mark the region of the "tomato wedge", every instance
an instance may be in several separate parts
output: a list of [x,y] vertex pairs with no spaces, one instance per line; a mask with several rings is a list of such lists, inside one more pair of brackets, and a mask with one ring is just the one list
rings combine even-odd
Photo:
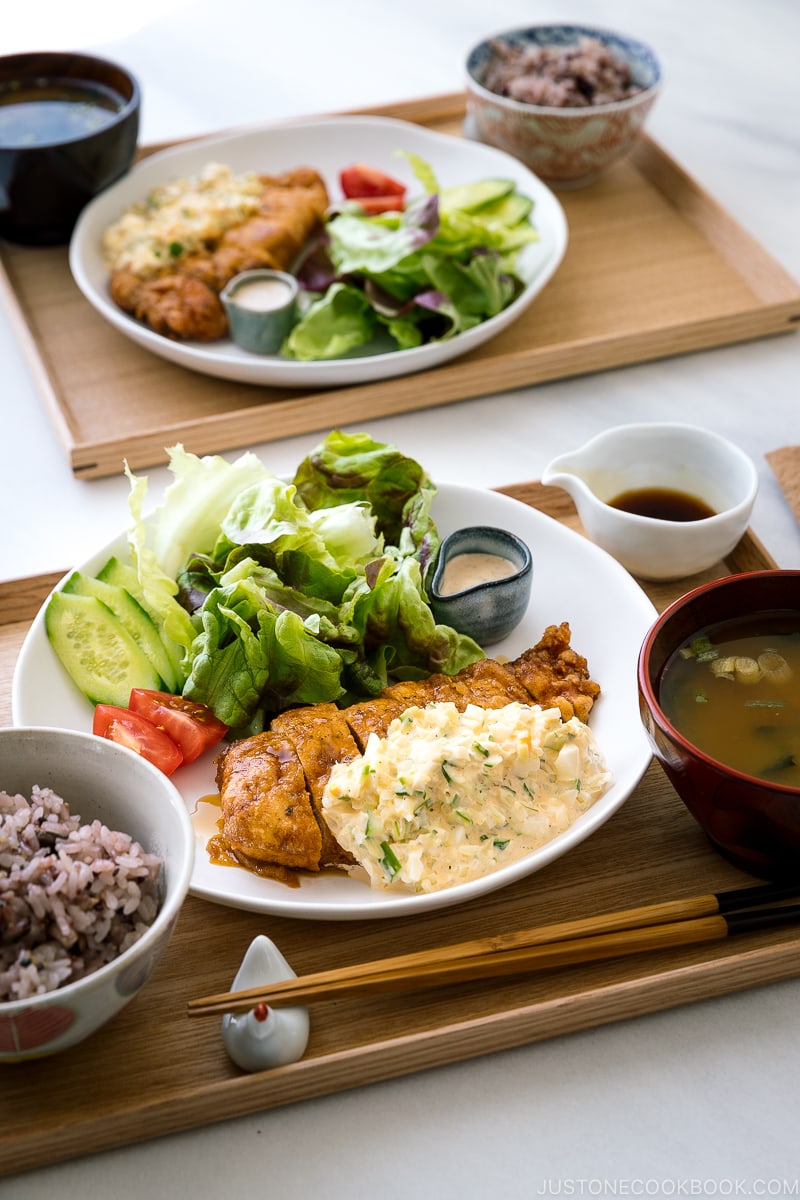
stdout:
[[125,708],[103,703],[96,705],[93,722],[93,733],[131,749],[152,763],[166,775],[170,775],[183,763],[183,756],[180,749],[168,734],[155,726],[152,722]]
[[133,688],[130,695],[129,708],[131,712],[150,721],[158,729],[164,731],[179,747],[184,763],[190,763],[222,739],[228,728],[207,706],[178,695],[146,689]]
[[[391,208],[398,211],[403,210],[406,187],[402,183],[381,171],[362,163],[357,163],[343,169],[340,173],[339,179],[344,196],[349,199],[363,200],[369,198],[381,199],[385,203],[388,198],[393,198]],[[384,209],[374,209],[371,211],[387,211]]]
[[402,196],[397,195],[350,197],[355,203],[359,204],[366,214],[371,215],[386,212],[398,212],[403,211],[404,201]]

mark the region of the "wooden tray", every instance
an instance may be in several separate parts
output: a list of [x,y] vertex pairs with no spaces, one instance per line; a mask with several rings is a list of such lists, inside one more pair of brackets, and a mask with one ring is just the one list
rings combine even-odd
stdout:
[[[800,973],[800,931],[782,930],[741,936],[736,940],[556,971],[523,980],[478,983],[390,998],[328,1004],[311,1010],[311,1039],[302,1061],[252,1075],[241,1073],[226,1057],[216,1018],[190,1019],[184,1014],[187,999],[228,989],[250,940],[260,932],[272,937],[299,973],[561,919],[752,883],[712,850],[656,764],[652,764],[640,786],[619,813],[573,852],[526,880],[460,908],[389,921],[320,923],[243,913],[189,897],[167,954],[148,986],[115,1021],[80,1046],[52,1058],[2,1068],[3,1119],[0,1125],[0,1176],[11,1173],[452,1062],[791,977]],[[9,603],[10,589],[0,592],[0,723],[10,723],[9,686],[16,655],[30,621],[53,579],[31,580],[17,603]],[[570,499],[560,490],[526,483],[503,490],[579,530],[580,525]],[[749,532],[726,561],[707,573],[707,577],[776,565]],[[659,609],[685,589],[680,583],[647,588]]]
[[[226,450],[546,381],[792,330],[800,317],[800,287],[740,226],[650,138],[644,138],[633,155],[610,170],[592,187],[562,194],[571,236],[565,260],[546,290],[510,329],[463,358],[419,374],[388,381],[307,392],[215,380],[161,360],[110,328],[82,297],[69,274],[66,250],[0,246],[0,288],[76,476],[93,477],[119,473],[124,456],[134,469],[165,461],[165,447],[180,441],[198,455]],[[464,111],[464,95],[454,94],[359,111],[400,117],[451,134],[460,134]]]

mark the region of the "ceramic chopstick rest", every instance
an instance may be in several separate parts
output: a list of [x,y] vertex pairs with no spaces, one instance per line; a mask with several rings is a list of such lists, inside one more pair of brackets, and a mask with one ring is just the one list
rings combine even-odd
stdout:
[[[252,1072],[291,1063],[300,1059],[305,1051],[309,1035],[308,1009],[304,1007],[268,1008],[257,1006],[243,1013],[226,1013],[222,1020],[222,1038],[229,1057],[244,1070]],[[232,984],[232,990],[236,991],[297,977],[295,972],[270,938],[259,934],[250,944]]]

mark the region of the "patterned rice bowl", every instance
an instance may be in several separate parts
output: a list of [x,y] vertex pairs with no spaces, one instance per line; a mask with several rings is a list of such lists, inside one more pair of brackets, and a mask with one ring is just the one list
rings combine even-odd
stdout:
[[[16,998],[8,999],[8,985],[0,993],[0,1066],[61,1053],[96,1034],[130,1003],[147,983],[167,948],[190,883],[194,853],[194,832],[183,798],[171,780],[134,751],[88,733],[55,728],[18,726],[0,729],[0,790],[5,794],[0,808],[5,814],[0,837],[0,887],[6,906],[4,953],[0,958],[0,978],[13,976],[18,966],[25,978]],[[137,890],[144,891],[140,867],[144,856],[155,856],[160,863],[157,912],[135,941],[107,954],[98,954],[98,944],[112,945],[118,928],[134,924],[134,918],[125,919]],[[70,806],[70,814],[87,832],[70,837],[43,824],[37,830],[13,819],[14,801],[34,796],[42,788]],[[79,968],[88,956],[108,960],[83,974],[77,970],[57,987],[47,977],[57,941],[63,958],[72,958]],[[19,841],[35,849],[34,833],[40,842],[39,857],[50,847],[46,872],[34,870],[43,863],[20,863]],[[33,928],[46,924],[49,933],[24,953],[25,929],[14,925],[27,920]],[[28,806],[46,811],[48,802],[37,799]],[[35,986],[27,987],[30,972],[36,973]],[[20,879],[28,891],[21,901]],[[135,839],[130,848],[119,839]],[[102,845],[102,854],[87,853]]]
[[[543,180],[556,189],[572,189],[591,184],[606,167],[630,151],[641,132],[662,86],[662,70],[657,56],[647,45],[629,37],[587,25],[540,25],[501,32],[482,40],[467,56],[467,132],[476,139],[492,145],[516,157]],[[496,94],[483,86],[495,42],[502,41],[520,49],[543,47],[572,47],[586,37],[600,42],[615,56],[628,64],[633,82],[641,89],[627,99],[582,107],[560,107],[532,104]]]

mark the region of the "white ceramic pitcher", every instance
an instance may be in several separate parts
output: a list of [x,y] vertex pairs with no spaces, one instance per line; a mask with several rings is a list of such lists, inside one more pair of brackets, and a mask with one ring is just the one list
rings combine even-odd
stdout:
[[[601,433],[580,448],[551,460],[542,475],[542,483],[564,488],[571,495],[588,536],[622,563],[633,574],[646,580],[666,580],[691,576],[712,566],[732,550],[746,529],[759,486],[755,464],[739,447],[710,430],[680,423],[646,423],[618,426]],[[676,521],[643,516],[613,507],[610,502],[625,492],[654,488],[680,492],[701,500],[715,514],[698,520]]]

